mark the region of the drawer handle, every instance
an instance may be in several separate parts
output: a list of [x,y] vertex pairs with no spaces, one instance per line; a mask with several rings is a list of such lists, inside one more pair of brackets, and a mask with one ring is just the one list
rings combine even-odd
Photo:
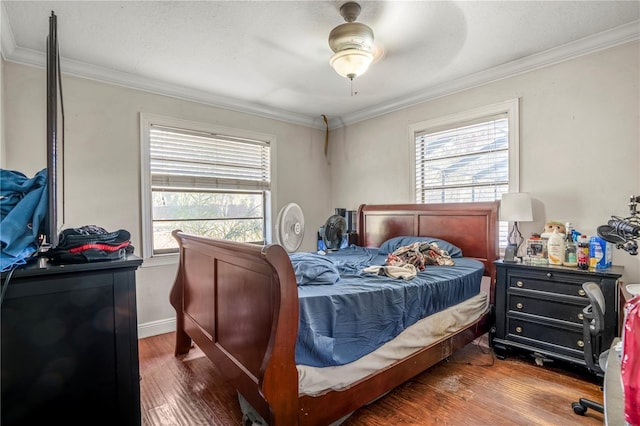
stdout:
[[522,281],[517,281],[516,286],[519,287],[523,287],[523,285],[524,285]]
[[585,293],[584,289],[580,289],[579,288],[578,293],[580,296],[584,296],[586,295],[586,291]]
[[518,333],[522,333],[523,330],[522,327],[519,326],[515,328],[516,332]]
[[552,273],[550,272],[549,272],[545,275],[549,278],[553,277],[552,276]]
[[583,348],[584,346],[584,342],[582,340],[578,340],[577,343],[578,347]]
[[519,302],[519,303],[516,304],[516,306],[518,309],[522,309],[523,308],[523,304]]
[[581,320],[585,319],[584,318],[584,317],[583,313],[579,313],[578,315],[578,319]]

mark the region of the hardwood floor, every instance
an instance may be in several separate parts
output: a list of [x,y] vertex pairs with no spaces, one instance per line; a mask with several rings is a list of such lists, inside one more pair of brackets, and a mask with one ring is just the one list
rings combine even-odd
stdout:
[[[603,425],[603,415],[589,409],[585,417],[573,413],[571,403],[582,396],[602,403],[603,397],[598,380],[582,373],[559,368],[554,362],[539,366],[527,355],[511,355],[505,360],[496,359],[489,348],[472,343],[459,352],[394,390],[379,400],[358,410],[344,422],[342,426],[436,425]],[[169,333],[139,340],[142,425],[147,426],[242,425],[242,416],[236,392],[224,382],[214,365],[195,347],[186,357],[178,358],[173,356],[174,333]]]

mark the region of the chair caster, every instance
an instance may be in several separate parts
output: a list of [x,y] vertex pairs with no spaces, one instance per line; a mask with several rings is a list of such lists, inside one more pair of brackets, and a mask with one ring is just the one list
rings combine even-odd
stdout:
[[588,408],[582,405],[578,402],[573,402],[572,404],[572,408],[575,414],[581,415],[584,416]]
[[595,411],[600,413],[604,413],[604,409],[603,405],[585,398],[580,398],[578,402],[572,402],[572,408],[575,414],[584,416],[588,408],[590,408]]

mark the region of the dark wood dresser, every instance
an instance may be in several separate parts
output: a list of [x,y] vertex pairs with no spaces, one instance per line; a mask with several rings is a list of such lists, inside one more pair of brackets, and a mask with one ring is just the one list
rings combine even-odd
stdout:
[[[35,264],[15,271],[9,282],[1,307],[1,422],[3,426],[44,424],[87,425],[141,425],[140,405],[135,272],[143,260],[131,255],[127,260],[56,266]],[[7,274],[2,274],[3,285]]]
[[617,320],[618,296],[617,283],[623,272],[623,267],[615,266],[600,270],[580,270],[575,267],[529,265],[516,263],[505,263],[502,260],[495,262],[497,270],[496,293],[496,318],[495,331],[492,342],[498,358],[505,358],[508,348],[517,348],[548,357],[586,366],[584,352],[582,310],[590,302],[581,286],[585,282],[596,282],[600,287],[606,300],[605,328],[601,344],[603,349],[608,349],[617,333]]

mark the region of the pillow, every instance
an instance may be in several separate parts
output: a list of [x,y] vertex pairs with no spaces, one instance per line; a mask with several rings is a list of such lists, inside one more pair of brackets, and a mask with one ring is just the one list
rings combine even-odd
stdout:
[[397,249],[404,246],[410,245],[416,242],[423,242],[436,243],[439,248],[447,251],[452,258],[463,257],[463,254],[460,248],[447,241],[432,237],[424,236],[420,237],[416,236],[400,236],[398,237],[390,238],[379,247],[379,254],[386,255],[392,253]]
[[293,266],[297,284],[301,286],[308,285],[331,285],[339,281],[340,277],[337,267],[332,261],[325,256],[309,252],[305,253],[292,253],[289,255]]

